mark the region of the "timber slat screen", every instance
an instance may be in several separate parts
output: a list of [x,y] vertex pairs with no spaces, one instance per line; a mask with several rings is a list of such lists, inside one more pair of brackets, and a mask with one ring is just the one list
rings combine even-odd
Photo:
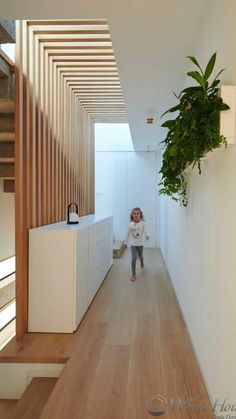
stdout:
[[80,215],[94,213],[94,122],[127,122],[127,118],[108,26],[105,20],[34,21],[17,21],[16,66],[16,169],[16,311],[16,334],[19,341],[28,328],[28,234],[29,228],[66,220],[68,204],[73,201],[78,202]]

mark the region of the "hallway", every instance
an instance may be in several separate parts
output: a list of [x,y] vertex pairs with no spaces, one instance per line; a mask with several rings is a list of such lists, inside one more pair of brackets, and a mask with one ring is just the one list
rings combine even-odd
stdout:
[[[208,405],[208,398],[188,336],[160,251],[155,249],[145,249],[145,269],[143,273],[138,269],[137,281],[133,283],[129,282],[130,266],[129,248],[121,259],[115,259],[114,264],[79,328],[73,352],[42,414],[41,419],[77,418],[86,419],[144,419],[152,416],[146,411],[149,406],[155,407],[151,401],[150,396],[159,395],[167,399],[194,399],[194,403]],[[212,418],[210,410],[205,413],[201,412],[190,413],[185,409],[177,411],[176,407],[172,412],[170,408],[162,417],[169,418]]]
[[[160,250],[154,249],[145,249],[145,269],[143,273],[138,266],[136,283],[129,281],[130,271],[130,252],[128,248],[121,259],[115,259],[112,267],[75,334],[28,333],[20,343],[13,339],[0,353],[0,362],[67,363],[53,390],[40,419],[113,419],[143,419],[152,417],[147,410],[159,412],[161,407],[156,396],[168,401],[167,408],[161,417],[170,419],[174,418],[181,419],[189,418],[208,419],[212,418],[208,397],[188,335]],[[24,412],[17,410],[14,419],[29,417],[24,405]],[[175,407],[171,408],[169,399],[177,401]],[[187,406],[191,406],[191,399],[196,409],[188,410]],[[205,411],[198,410],[202,405]],[[182,403],[182,410],[179,404],[179,399]]]

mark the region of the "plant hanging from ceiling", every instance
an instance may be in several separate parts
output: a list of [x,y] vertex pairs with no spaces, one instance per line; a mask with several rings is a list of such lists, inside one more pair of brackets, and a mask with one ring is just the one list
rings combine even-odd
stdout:
[[199,174],[201,174],[201,159],[205,156],[207,152],[219,147],[223,144],[227,146],[226,138],[220,134],[220,111],[228,110],[229,106],[219,97],[219,76],[224,69],[218,73],[210,84],[209,79],[212,74],[215,65],[216,57],[215,52],[208,63],[204,72],[195,57],[190,56],[188,57],[197,67],[199,71],[191,71],[186,74],[197,82],[197,86],[188,87],[181,91],[179,95],[175,95],[180,102],[175,106],[166,111],[162,116],[168,113],[172,113],[178,111],[178,116],[174,119],[165,121],[161,126],[168,128],[168,134],[163,142],[165,150],[163,154],[162,169],[158,172],[162,174],[161,187],[159,194],[164,194],[169,196],[176,201],[178,201],[186,207],[188,203],[186,190],[187,186],[184,171],[186,167],[190,165],[198,167]]

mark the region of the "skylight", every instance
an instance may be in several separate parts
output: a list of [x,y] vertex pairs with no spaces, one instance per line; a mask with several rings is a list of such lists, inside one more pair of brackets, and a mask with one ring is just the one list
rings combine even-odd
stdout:
[[95,151],[134,151],[132,140],[129,127],[129,124],[125,123],[95,123]]

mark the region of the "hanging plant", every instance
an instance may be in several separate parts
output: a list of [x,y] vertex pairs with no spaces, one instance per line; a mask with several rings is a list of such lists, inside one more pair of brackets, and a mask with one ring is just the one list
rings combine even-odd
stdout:
[[224,136],[220,134],[220,112],[230,109],[219,96],[219,76],[224,69],[219,72],[210,85],[209,80],[215,66],[216,56],[215,52],[208,63],[204,72],[195,57],[190,56],[188,57],[197,67],[199,71],[191,71],[186,74],[197,82],[197,86],[188,87],[181,91],[179,95],[175,95],[180,102],[175,106],[166,111],[162,116],[168,113],[172,113],[178,111],[178,116],[174,119],[166,121],[161,125],[169,130],[164,141],[163,140],[165,150],[163,154],[162,169],[158,172],[162,174],[161,187],[159,194],[164,194],[169,196],[176,201],[178,201],[186,207],[188,203],[186,191],[187,187],[184,171],[187,165],[198,166],[199,175],[201,172],[201,160],[208,152],[223,145],[228,146]]

